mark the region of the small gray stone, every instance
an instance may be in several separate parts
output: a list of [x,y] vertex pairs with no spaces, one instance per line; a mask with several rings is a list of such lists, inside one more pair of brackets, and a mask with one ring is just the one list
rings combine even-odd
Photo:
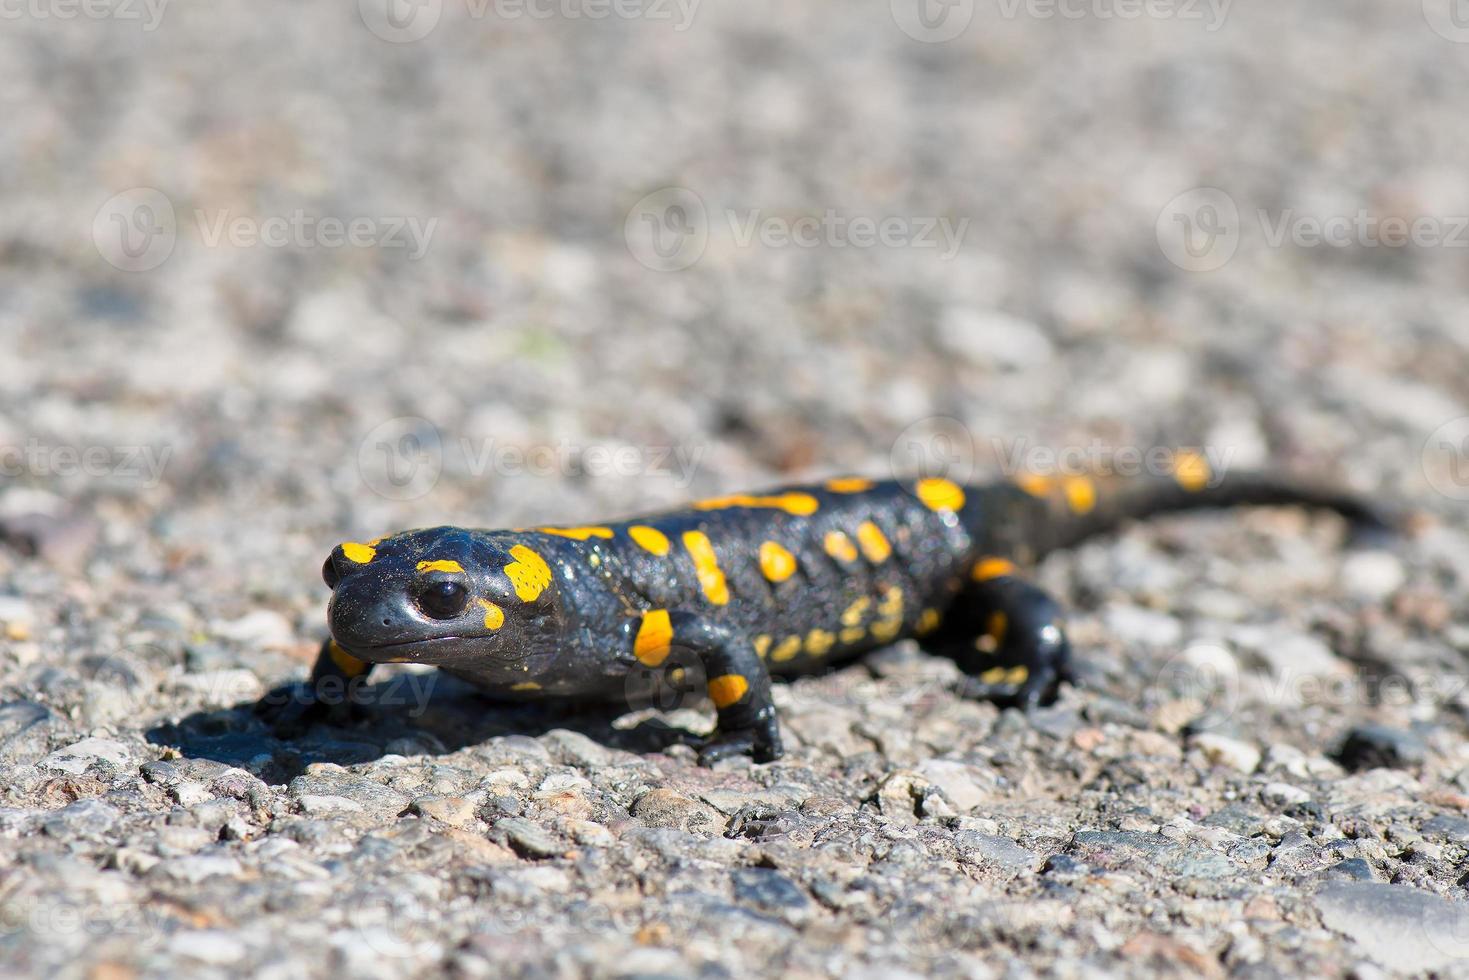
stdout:
[[120,768],[127,766],[130,761],[130,751],[126,745],[116,740],[98,737],[89,737],[52,753],[40,762],[40,766],[75,774],[82,774],[90,765],[99,764]]
[[635,801],[631,813],[649,827],[674,828],[693,832],[712,833],[721,832],[727,822],[725,817],[708,804],[684,796],[666,788],[655,788],[644,793]]
[[1221,735],[1209,733],[1200,733],[1189,738],[1190,745],[1199,750],[1211,763],[1228,767],[1243,773],[1252,773],[1258,766],[1262,757],[1260,749],[1251,743]]
[[959,850],[961,858],[971,863],[994,867],[1003,871],[1018,874],[1033,871],[1041,861],[1040,855],[1021,846],[1008,838],[972,831],[961,831],[955,835],[955,842]]
[[1469,908],[1403,885],[1363,882],[1333,882],[1323,887],[1314,898],[1326,927],[1349,937],[1374,961],[1395,971],[1414,972],[1443,969],[1469,959]]
[[800,922],[810,918],[813,910],[811,899],[792,880],[774,869],[764,868],[745,868],[734,871],[731,876],[735,900],[762,911],[781,916],[789,921]]
[[112,829],[122,815],[116,807],[96,799],[83,799],[66,806],[46,820],[43,826],[49,836],[65,839],[81,837],[100,837]]
[[1322,873],[1322,877],[1328,880],[1371,881],[1379,880],[1370,864],[1365,860],[1359,857],[1351,857],[1330,866]]
[[512,817],[499,820],[494,825],[496,831],[504,835],[512,848],[524,856],[536,858],[545,858],[559,856],[566,851],[565,845],[557,837],[541,826],[523,818]]

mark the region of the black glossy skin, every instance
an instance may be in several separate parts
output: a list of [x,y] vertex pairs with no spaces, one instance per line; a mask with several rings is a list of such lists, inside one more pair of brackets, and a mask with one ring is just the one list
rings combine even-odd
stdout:
[[[361,676],[379,661],[438,665],[504,698],[621,699],[636,675],[690,665],[702,667],[718,710],[718,727],[701,754],[701,762],[746,751],[762,762],[782,754],[769,677],[812,671],[913,635],[930,649],[955,659],[967,676],[964,692],[1029,708],[1052,699],[1069,669],[1069,651],[1056,602],[1021,578],[1016,567],[1130,518],[1191,507],[1294,503],[1334,509],[1363,526],[1382,523],[1368,506],[1337,493],[1255,474],[1204,481],[1185,476],[1005,482],[961,488],[947,482],[839,480],[693,504],[687,509],[586,528],[506,530],[421,529],[335,549],[322,570],[333,591],[328,614],[332,634],[313,673],[313,684]],[[638,642],[639,629],[666,613],[672,636],[667,652],[649,656]],[[795,559],[788,578],[761,565],[764,542],[776,542]],[[719,573],[701,572],[689,534],[707,538]],[[652,528],[667,542],[666,551],[634,537],[638,528]],[[846,535],[853,553],[825,545],[832,531]]]
[[[760,495],[810,494],[819,506],[809,517],[769,506],[682,510],[605,525],[612,537],[571,538],[536,530],[477,530],[443,527],[404,532],[377,542],[371,563],[352,563],[338,547],[329,560],[339,578],[328,609],[332,635],[343,648],[363,661],[433,663],[507,697],[622,697],[627,670],[637,667],[632,644],[643,612],[652,609],[687,610],[750,636],[788,637],[826,629],[838,638],[823,656],[803,652],[767,668],[776,676],[807,672],[912,635],[925,608],[941,613],[963,586],[966,572],[985,543],[992,554],[1001,544],[983,531],[985,511],[1035,511],[1036,503],[1011,485],[968,489],[958,512],[933,510],[914,496],[911,483],[881,482],[859,493],[835,493],[818,484],[773,490]],[[841,613],[865,596],[875,609],[893,587],[903,590],[901,625],[886,639],[841,640]],[[423,586],[445,580],[465,583],[471,597],[492,601],[505,611],[505,624],[495,631],[484,628],[482,610],[473,600],[451,621],[428,616],[414,600]],[[520,601],[503,571],[514,545],[525,545],[541,555],[553,571],[554,584],[533,602]],[[690,530],[707,535],[727,582],[728,602],[717,606],[704,592],[682,536]],[[796,572],[775,584],[760,572],[758,549],[763,541],[776,541],[796,556]],[[864,520],[876,524],[892,548],[887,559],[875,563],[862,554],[857,534]],[[655,555],[628,536],[631,526],[653,527],[670,541],[667,555]],[[843,531],[858,553],[854,561],[840,561],[822,547],[829,531]],[[457,560],[465,573],[417,572],[419,561]],[[539,683],[539,690],[507,690],[528,681]]]

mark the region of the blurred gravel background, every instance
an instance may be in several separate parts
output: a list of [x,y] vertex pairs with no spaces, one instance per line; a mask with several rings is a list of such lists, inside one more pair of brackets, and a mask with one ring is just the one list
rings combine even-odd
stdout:
[[[1131,4],[1126,0],[846,3],[365,0],[361,3],[28,1],[5,7],[0,59],[0,962],[9,976],[270,976],[936,976],[1469,973],[1469,724],[1466,715],[1469,448],[1466,293],[1469,32],[1443,3]],[[1031,720],[951,696],[952,667],[906,646],[780,689],[789,756],[704,770],[618,713],[500,709],[450,681],[406,673],[377,685],[366,722],[284,743],[269,737],[246,703],[303,672],[324,630],[320,563],[333,543],[441,521],[494,526],[602,518],[795,477],[903,468],[916,444],[982,476],[1017,448],[1153,445],[1196,445],[1323,474],[1423,514],[1417,535],[1385,550],[1345,551],[1338,521],[1289,511],[1169,518],[1052,558],[1038,574],[1071,607],[1085,683]],[[1347,241],[1315,243],[1311,224],[1350,225]],[[863,243],[861,222],[885,223],[887,243]],[[699,705],[666,720],[707,725]]]

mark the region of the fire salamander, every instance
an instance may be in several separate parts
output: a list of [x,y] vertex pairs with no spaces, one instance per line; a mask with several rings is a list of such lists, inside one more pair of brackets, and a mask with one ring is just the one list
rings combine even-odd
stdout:
[[433,664],[503,698],[619,699],[638,672],[699,671],[718,714],[716,730],[700,747],[702,764],[737,753],[765,762],[783,754],[770,678],[812,671],[907,637],[957,662],[965,675],[964,693],[1026,708],[1051,702],[1069,673],[1070,652],[1057,602],[1022,577],[1019,567],[1123,521],[1163,511],[1242,504],[1297,504],[1329,508],[1362,525],[1384,525],[1370,507],[1344,494],[1256,474],[1215,475],[1200,453],[1175,453],[1171,474],[1149,477],[1027,477],[980,486],[964,486],[941,477],[895,482],[846,477],[815,484],[703,500],[681,510],[616,523],[514,530],[480,530],[443,526],[339,545],[325,562],[331,638],[324,645],[306,694],[365,675],[376,662]]

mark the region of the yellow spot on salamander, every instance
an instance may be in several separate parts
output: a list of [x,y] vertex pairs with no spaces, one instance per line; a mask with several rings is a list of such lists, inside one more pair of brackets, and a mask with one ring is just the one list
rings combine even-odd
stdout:
[[1008,616],[1002,611],[995,611],[989,618],[986,625],[986,634],[994,639],[997,644],[1003,644],[1008,627]]
[[845,626],[855,626],[861,623],[871,604],[871,599],[867,597],[862,597],[851,603],[840,615],[840,621]]
[[1001,557],[990,556],[981,559],[972,569],[971,576],[973,581],[980,582],[1015,574],[1017,570],[1013,562]]
[[888,642],[894,639],[900,630],[902,624],[900,619],[878,621],[871,626],[871,632],[874,638],[880,642]]
[[353,542],[348,542],[341,545],[342,554],[351,561],[358,564],[368,564],[375,558],[375,549],[369,545]]
[[613,532],[610,528],[602,526],[562,527],[537,527],[536,531],[547,534],[583,541],[593,537],[606,539],[613,537]]
[[1211,477],[1211,470],[1207,459],[1200,453],[1189,451],[1180,451],[1176,456],[1173,467],[1173,476],[1180,487],[1189,492],[1197,492],[1206,488]]
[[366,673],[371,667],[370,663],[359,659],[351,655],[333,639],[328,646],[328,655],[334,665],[348,678],[354,678]]
[[775,662],[783,662],[794,658],[800,651],[802,643],[801,636],[789,636],[782,640],[770,653],[770,661]]
[[854,644],[860,641],[866,635],[866,631],[864,627],[859,626],[843,628],[839,633],[838,637],[841,643],[849,645]]
[[753,647],[759,658],[764,659],[767,657],[772,641],[771,636],[764,634],[756,636],[753,641]]
[[1023,491],[1032,496],[1041,497],[1048,495],[1054,486],[1054,482],[1051,478],[1039,474],[1025,473],[1016,477],[1014,481]]
[[666,535],[657,529],[646,525],[633,525],[627,529],[627,533],[634,542],[650,553],[661,557],[667,555],[670,549],[670,543]]
[[870,489],[873,485],[871,480],[857,477],[834,478],[825,483],[826,490],[835,493],[858,493]]
[[1006,675],[1005,682],[1016,686],[1024,684],[1028,677],[1028,668],[1022,665],[1010,668]]
[[925,608],[922,612],[915,628],[915,634],[921,637],[932,633],[941,624],[941,614],[934,608]]
[[823,539],[824,550],[832,557],[843,563],[850,563],[856,560],[858,553],[856,547],[845,533],[837,530],[827,531]]
[[796,516],[808,516],[815,513],[820,506],[817,498],[809,494],[800,492],[789,492],[781,494],[760,496],[744,494],[740,494],[708,499],[691,504],[694,510],[713,510],[739,507],[748,508],[775,508]]
[[514,684],[510,688],[511,691],[536,691],[541,689],[541,685],[533,681],[525,681]]
[[777,542],[766,540],[759,547],[759,563],[763,576],[773,583],[780,583],[790,578],[796,570],[797,562],[791,552]]
[[888,642],[896,637],[901,628],[904,602],[902,588],[893,585],[887,589],[877,607],[880,619],[870,626],[872,636],[880,642]]
[[722,709],[730,706],[740,701],[745,695],[749,688],[748,680],[744,676],[737,674],[727,674],[709,679],[707,686],[709,696],[717,708]]
[[673,635],[669,613],[666,609],[647,610],[644,614],[634,641],[634,653],[636,658],[647,667],[658,667],[668,656]]
[[464,569],[457,561],[444,559],[428,561],[428,560],[418,562],[416,568],[419,573],[425,573],[431,571],[440,571],[448,573],[463,573]]
[[1007,668],[1001,666],[997,666],[989,669],[979,674],[979,680],[986,684],[999,684],[1005,682],[1009,673]]
[[883,563],[891,554],[892,549],[888,540],[878,526],[871,521],[864,521],[857,528],[856,535],[863,554],[870,563],[877,564]]
[[808,653],[814,656],[823,656],[830,651],[836,640],[835,634],[818,628],[808,632],[805,642],[805,648]]
[[1085,514],[1091,511],[1095,506],[1097,498],[1095,483],[1088,477],[1084,476],[1070,476],[1063,481],[1063,491],[1069,508],[1076,514]]
[[484,608],[484,625],[487,630],[498,630],[503,626],[505,619],[504,611],[497,605],[485,599],[477,599],[478,604]]
[[965,501],[965,493],[959,485],[945,478],[929,478],[918,481],[915,490],[921,502],[930,509],[936,511],[955,511],[961,509]]
[[698,531],[687,531],[682,536],[683,543],[694,564],[701,587],[707,599],[714,605],[726,605],[729,600],[729,592],[725,575],[718,565],[716,553],[707,535]]
[[504,572],[511,582],[518,598],[525,602],[533,602],[550,585],[552,578],[550,567],[536,551],[522,544],[517,544],[510,549],[509,553],[516,560],[505,566]]

